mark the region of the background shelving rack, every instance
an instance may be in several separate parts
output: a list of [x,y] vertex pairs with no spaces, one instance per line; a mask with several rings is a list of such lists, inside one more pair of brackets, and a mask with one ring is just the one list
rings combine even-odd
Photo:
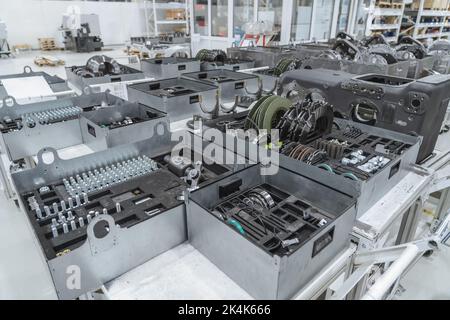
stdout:
[[[175,2],[159,2],[155,0],[146,0],[144,3],[144,7],[146,23],[146,28],[147,36],[158,36],[161,34],[179,32],[189,33],[189,13],[187,0]],[[180,16],[168,14],[169,10],[172,12],[176,11],[180,12]],[[169,19],[168,16],[172,16]]]
[[371,0],[369,11],[369,16],[367,20],[366,35],[369,36],[375,34],[383,34],[389,42],[396,42],[400,33],[400,29],[402,24],[402,19],[405,5],[403,0]]
[[426,43],[443,38],[448,39],[450,35],[450,12],[449,8],[450,2],[449,0],[414,0],[410,3],[405,5],[403,22],[401,30],[401,33],[413,36],[414,38]]

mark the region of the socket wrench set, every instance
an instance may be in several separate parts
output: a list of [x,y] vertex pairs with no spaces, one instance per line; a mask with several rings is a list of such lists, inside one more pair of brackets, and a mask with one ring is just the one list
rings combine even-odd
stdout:
[[200,71],[200,62],[194,59],[177,57],[164,57],[166,58],[142,59],[141,62],[141,71],[146,75],[153,78],[158,79],[167,79],[179,77],[184,73],[196,72]]
[[81,90],[90,85],[110,83],[129,81],[143,79],[145,78],[144,73],[139,70],[120,64],[115,59],[102,55],[90,57],[85,66],[73,66],[65,68],[68,81],[77,88]]
[[220,105],[218,87],[209,83],[191,80],[183,78],[175,78],[156,81],[152,81],[129,85],[128,88],[128,96],[130,101],[135,101],[150,106],[168,114],[171,122],[192,118],[193,115],[197,114],[211,117],[220,112]]
[[[235,150],[242,150],[247,153],[240,155],[248,157],[251,149],[247,143],[258,143],[262,148],[269,144],[271,151],[279,153],[279,164],[299,173],[309,172],[324,184],[342,190],[343,185],[359,191],[358,216],[362,214],[380,199],[406,175],[415,163],[420,148],[421,138],[361,124],[342,119],[334,118],[332,106],[324,102],[303,102],[292,105],[284,104],[284,99],[265,97],[254,104],[252,110],[211,120],[205,120],[203,124],[207,128],[215,128],[227,134],[227,139],[233,138]],[[278,129],[278,137],[264,137],[258,134],[259,129]],[[273,114],[280,112],[278,116],[262,121],[262,112],[254,109],[276,110],[265,112]],[[265,122],[274,124],[270,127],[257,126]],[[253,134],[249,131],[245,132],[241,129],[254,129]],[[274,109],[278,104],[279,110]]]
[[[187,240],[185,200],[188,191],[201,188],[232,172],[228,167],[203,160],[202,150],[186,149],[178,156],[171,156],[171,143],[167,125],[163,125],[165,132],[160,136],[156,128],[152,138],[134,143],[120,146],[71,160],[61,160],[53,148],[45,148],[37,155],[40,160],[36,168],[12,174],[12,178],[20,195],[21,204],[39,241],[60,299],[73,299],[89,291],[96,290],[107,282]],[[78,266],[81,273],[80,287],[67,286],[70,266]],[[53,153],[54,162],[46,165],[41,156],[47,152]]]
[[418,80],[372,74],[357,76],[341,71],[331,72],[325,69],[305,70],[286,72],[280,80],[280,84],[283,96],[290,96],[309,97],[326,101],[333,104],[335,114],[341,117],[365,124],[403,133],[422,136],[423,140],[417,161],[418,163],[432,155],[448,105],[450,98],[450,92],[448,88],[450,84],[450,75],[433,75]]
[[0,129],[3,146],[10,160],[14,161],[36,155],[43,148],[50,145],[56,149],[60,149],[84,143],[88,143],[93,150],[100,150],[120,144],[132,142],[138,139],[146,139],[154,123],[167,122],[165,114],[152,108],[125,101],[108,93],[95,93],[69,98],[35,103],[24,105],[19,105],[12,99],[13,103],[12,107],[0,108]]
[[316,273],[332,260],[336,254],[348,245],[349,235],[354,224],[356,212],[356,196],[349,193],[344,193],[316,181],[314,177],[280,167],[277,174],[265,176],[260,175],[261,165],[256,165],[237,172],[191,194],[187,208],[189,240],[193,246],[240,286],[256,299],[289,299],[314,277]]
[[[65,98],[73,95],[73,93],[68,86],[66,81],[59,77],[55,75],[52,76],[45,72],[40,71],[36,72],[32,70],[29,66],[24,66],[24,72],[18,74],[0,75],[0,101],[11,95],[7,91],[3,83],[4,80],[11,79],[29,78],[36,77],[42,77],[48,85],[53,92],[56,98]],[[48,98],[44,96],[43,98]]]

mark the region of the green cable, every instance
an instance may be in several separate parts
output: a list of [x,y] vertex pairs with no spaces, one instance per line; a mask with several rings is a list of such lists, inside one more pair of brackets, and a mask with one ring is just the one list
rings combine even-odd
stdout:
[[343,176],[343,177],[351,179],[355,181],[359,181],[359,180],[353,173],[347,172],[348,173],[344,173]]
[[241,224],[237,221],[233,219],[231,219],[227,221],[231,226],[235,227],[240,234],[245,235],[245,233],[244,229]]
[[327,164],[321,164],[317,165],[317,167],[325,170],[331,173],[334,173],[333,169]]

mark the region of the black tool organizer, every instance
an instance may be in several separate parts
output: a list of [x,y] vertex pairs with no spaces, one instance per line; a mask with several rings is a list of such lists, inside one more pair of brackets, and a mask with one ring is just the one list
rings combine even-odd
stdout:
[[[406,150],[411,147],[411,145],[390,139],[380,137],[363,132],[359,129],[349,125],[343,128],[334,127],[330,134],[324,136],[309,142],[305,145],[319,151],[323,151],[323,157],[319,157],[319,161],[314,161],[308,164],[319,166],[324,164],[333,170],[333,173],[349,177],[348,174],[352,174],[359,180],[367,180],[378,172],[384,168],[384,166],[371,173],[365,172],[356,167],[363,165],[375,157],[381,156],[393,161]],[[366,158],[362,161],[355,165],[351,164],[344,165],[341,161],[344,158],[351,157],[352,152],[361,150]],[[299,144],[285,141],[281,151],[284,155],[289,155],[292,149]],[[331,141],[338,141],[345,144],[338,145]],[[306,162],[306,158],[302,161]]]
[[[69,223],[68,216],[68,210],[72,212],[76,226],[76,230],[72,230],[68,224],[69,232],[63,233],[62,223],[58,223],[58,237],[53,237],[51,227],[53,218],[58,219],[58,215],[47,216],[43,219],[38,219],[36,212],[30,207],[28,199],[34,197],[40,208],[47,206],[52,208],[55,202],[58,207],[58,211],[62,212],[61,201],[67,201],[70,196],[61,180],[49,184],[44,192],[36,190],[21,195],[27,213],[41,243],[48,260],[52,259],[68,250],[72,251],[82,245],[87,238],[86,228],[88,224],[87,215],[93,212],[97,212],[101,215],[104,209],[114,218],[116,224],[123,228],[128,228],[158,215],[183,203],[179,197],[190,184],[171,171],[164,160],[165,154],[152,159],[158,164],[158,169],[154,171],[88,194],[89,202],[65,211],[64,215]],[[212,164],[204,164],[199,184],[206,183],[229,170],[225,167],[214,163]],[[79,217],[83,218],[84,226],[80,226]],[[194,159],[194,152],[191,150],[191,159]],[[117,211],[117,204],[120,204],[120,212]],[[185,157],[182,151],[181,156]]]
[[[240,233],[255,243],[270,254],[285,255],[295,251],[312,238],[317,232],[334,219],[322,210],[319,210],[310,204],[295,197],[269,184],[266,183],[242,192],[241,191],[234,193],[213,208],[213,212],[225,220],[231,225]],[[262,191],[268,193],[274,202],[272,207],[258,205],[248,198],[255,194]],[[321,250],[318,247],[316,254]]]
[[[379,156],[395,161],[397,157],[411,147],[412,145],[391,139],[384,138],[371,134],[365,133],[356,127],[348,126],[341,128],[334,124],[331,133],[323,135],[311,133],[308,140],[303,144],[307,147],[310,147],[320,152],[323,157],[317,157],[317,160],[307,164],[316,165],[327,164],[335,174],[344,175],[348,178],[356,178],[360,180],[367,180],[384,167],[381,167],[377,172],[368,173],[358,169],[357,167],[366,163],[374,157]],[[215,128],[223,132],[227,130],[240,129],[244,129],[244,124],[248,114],[248,110],[237,114],[224,116],[217,119],[207,120],[203,120],[207,127]],[[351,153],[358,150],[363,150],[366,159],[356,165],[345,165],[341,163],[342,158],[349,157]],[[286,140],[282,142],[281,153],[288,155],[299,143]],[[345,146],[334,146],[328,142],[336,140],[349,143]],[[355,177],[351,176],[352,173]]]

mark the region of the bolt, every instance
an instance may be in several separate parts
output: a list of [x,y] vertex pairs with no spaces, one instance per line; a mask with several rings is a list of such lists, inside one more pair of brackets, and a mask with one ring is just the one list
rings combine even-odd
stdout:
[[53,237],[54,238],[58,237],[58,232],[56,226],[53,225],[51,228],[52,233]]
[[50,208],[48,206],[44,206],[44,209],[46,216],[50,216],[51,215]]

